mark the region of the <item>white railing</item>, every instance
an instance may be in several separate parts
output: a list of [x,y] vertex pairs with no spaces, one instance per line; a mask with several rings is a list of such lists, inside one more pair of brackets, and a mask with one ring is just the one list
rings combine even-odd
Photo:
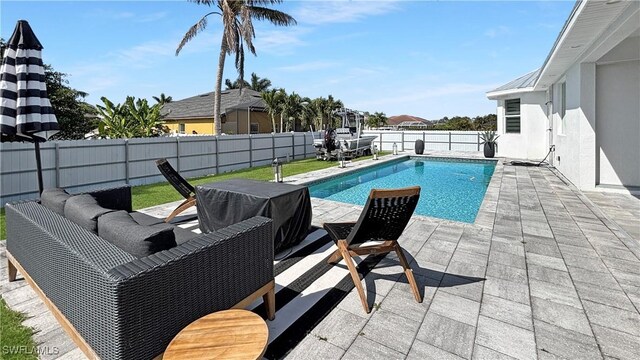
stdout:
[[424,142],[425,150],[452,151],[481,151],[482,145],[479,131],[396,131],[374,130],[366,130],[362,134],[378,136],[373,142],[379,150],[386,151],[391,151],[395,142],[399,151],[413,151],[416,140],[420,139]]

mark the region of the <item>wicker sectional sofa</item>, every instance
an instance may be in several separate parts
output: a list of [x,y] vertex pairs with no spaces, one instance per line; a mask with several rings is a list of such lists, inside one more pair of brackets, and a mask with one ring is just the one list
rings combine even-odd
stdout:
[[[137,258],[35,201],[6,204],[8,272],[10,281],[15,280],[17,270],[40,295],[61,324],[88,357],[107,359],[150,359],[162,354],[172,338],[189,323],[209,313],[224,309],[247,306],[259,297],[263,297],[269,318],[274,318],[274,300],[273,242],[270,218],[255,217],[213,233],[199,235],[170,249],[141,258]],[[128,186],[89,193],[104,207],[131,212],[131,191]]]

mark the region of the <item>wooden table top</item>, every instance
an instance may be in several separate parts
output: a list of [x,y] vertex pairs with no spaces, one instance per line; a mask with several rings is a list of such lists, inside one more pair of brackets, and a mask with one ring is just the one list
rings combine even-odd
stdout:
[[268,329],[264,320],[255,313],[245,310],[232,309],[216,312],[205,316],[191,323],[176,335],[169,345],[163,356],[163,360],[188,359],[260,359],[264,354],[268,340]]

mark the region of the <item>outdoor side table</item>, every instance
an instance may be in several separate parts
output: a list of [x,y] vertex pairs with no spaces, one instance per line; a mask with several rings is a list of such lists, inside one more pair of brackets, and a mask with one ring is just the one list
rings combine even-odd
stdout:
[[173,338],[162,357],[163,360],[194,359],[260,359],[264,354],[268,341],[268,328],[264,320],[255,313],[245,310],[232,309],[216,312],[205,316],[188,325]]
[[263,216],[273,219],[274,241],[274,252],[277,253],[302,241],[308,233],[311,223],[312,212],[309,192],[306,186],[242,179],[232,179],[230,180],[206,184],[195,187],[197,203],[197,210],[200,230],[204,233],[212,232],[255,216]]

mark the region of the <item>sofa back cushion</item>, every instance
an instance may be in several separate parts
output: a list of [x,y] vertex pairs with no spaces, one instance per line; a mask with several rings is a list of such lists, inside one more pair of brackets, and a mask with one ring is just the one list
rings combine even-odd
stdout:
[[103,215],[98,218],[98,235],[102,238],[130,254],[139,258],[145,257],[159,251],[166,250],[176,246],[176,242],[172,225],[164,223],[149,225],[141,225],[133,219],[129,213],[125,211],[115,211]]
[[58,188],[50,188],[43,191],[40,198],[41,200],[41,204],[50,210],[64,217],[64,209],[66,202],[71,196],[64,189]]
[[101,207],[96,200],[91,195],[85,194],[71,196],[64,205],[64,216],[68,219],[83,227],[84,228],[97,234],[98,233],[97,220],[100,216],[113,211],[113,210]]

